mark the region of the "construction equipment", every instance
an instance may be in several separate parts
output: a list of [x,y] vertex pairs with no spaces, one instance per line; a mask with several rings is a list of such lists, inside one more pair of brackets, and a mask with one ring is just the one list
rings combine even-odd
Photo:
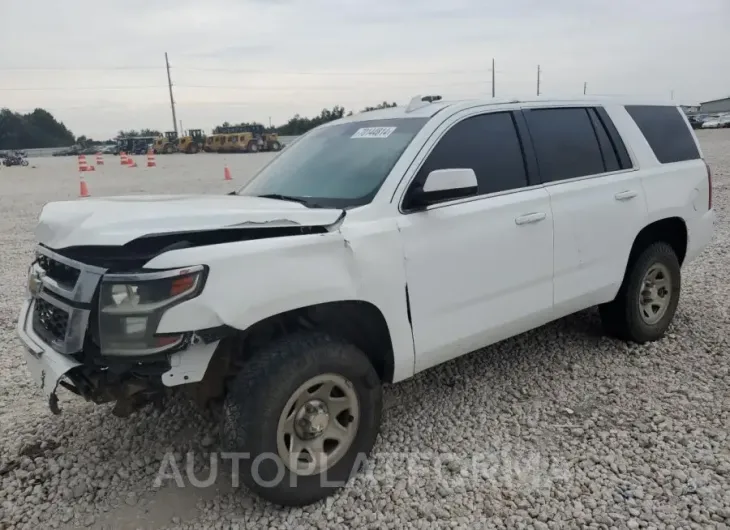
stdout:
[[[230,137],[233,141],[225,143],[230,147],[225,148],[222,152],[246,152],[269,151],[279,151],[281,148],[281,144],[276,133],[266,131],[262,125],[254,125],[250,126],[217,127],[215,136],[223,136]],[[235,143],[235,148],[231,146]],[[235,140],[232,139],[235,135]]]
[[169,154],[173,153],[177,151],[177,133],[174,131],[167,131],[164,135],[159,137],[155,138],[153,146],[154,152],[158,154]]
[[204,146],[204,150],[207,152],[224,152],[228,134],[214,134],[207,137]]
[[177,146],[178,151],[188,154],[193,154],[197,153],[205,148],[206,138],[201,129],[188,129],[188,134],[178,139]]
[[120,152],[124,152],[130,154],[145,154],[147,151],[150,145],[154,145],[156,137],[123,137],[117,139],[117,145]]

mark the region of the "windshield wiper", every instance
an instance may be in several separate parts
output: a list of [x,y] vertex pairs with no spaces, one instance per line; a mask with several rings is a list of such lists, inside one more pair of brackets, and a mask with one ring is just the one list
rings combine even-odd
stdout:
[[273,199],[300,203],[308,207],[312,207],[316,208],[320,206],[305,199],[300,197],[291,196],[279,194],[262,194],[255,197],[268,198]]

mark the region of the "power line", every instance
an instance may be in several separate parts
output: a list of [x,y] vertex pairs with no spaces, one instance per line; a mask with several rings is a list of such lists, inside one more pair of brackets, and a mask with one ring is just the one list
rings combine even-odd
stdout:
[[148,89],[166,88],[166,85],[147,85],[145,86],[103,86],[81,87],[76,86],[68,87],[0,87],[0,91],[63,91],[67,90],[71,91],[76,90],[125,90]]
[[[170,70],[180,70],[210,72],[244,73],[248,74],[255,73],[277,75],[300,75],[323,76],[366,76],[373,75],[380,76],[425,75],[445,75],[479,73],[474,69],[462,70],[443,70],[406,72],[386,71],[313,71],[302,70],[284,71],[277,71],[257,69],[219,68],[187,66],[174,66]],[[108,67],[100,66],[84,66],[80,67],[0,67],[0,71],[113,71],[118,70],[122,71],[137,70],[159,70],[160,66],[112,66]]]
[[101,67],[61,67],[56,66],[52,67],[0,67],[0,71],[94,71],[135,70],[159,70],[160,66],[123,66]]
[[351,76],[364,76],[368,75],[387,76],[418,75],[448,75],[459,74],[478,73],[478,71],[473,69],[465,70],[444,70],[421,72],[405,72],[383,71],[364,71],[360,72],[352,71],[280,71],[249,69],[218,68],[176,66],[175,70],[203,71],[210,72],[220,72],[243,73],[249,74],[254,73],[277,75],[302,75],[325,76],[329,75],[338,76],[346,75]]
[[[414,85],[392,84],[385,84],[381,86],[365,85],[358,84],[354,85],[309,85],[305,86],[283,85],[210,85],[174,84],[178,88],[233,90],[276,90],[297,91],[318,90],[316,91],[337,90],[370,89],[387,88],[415,88],[465,86],[482,85],[482,81],[464,81],[449,83],[430,83]],[[131,85],[129,86],[97,86],[35,87],[0,87],[0,91],[65,91],[88,90],[127,90],[150,89],[168,88],[168,85]]]

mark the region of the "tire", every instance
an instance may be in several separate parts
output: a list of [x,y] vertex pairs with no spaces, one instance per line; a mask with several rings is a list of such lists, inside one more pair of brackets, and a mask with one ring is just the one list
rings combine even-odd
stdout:
[[254,141],[250,141],[247,146],[247,151],[251,153],[255,153],[259,151],[259,147],[257,143]]
[[[345,484],[372,450],[380,427],[382,400],[382,387],[378,376],[366,355],[353,345],[322,333],[308,332],[289,335],[268,344],[247,361],[229,386],[224,406],[222,437],[225,451],[251,455],[239,461],[240,478],[246,486],[261,497],[275,504],[287,506],[304,506],[318,501],[332,494]],[[291,470],[286,457],[287,442],[313,443],[318,440],[323,444],[329,441],[333,462],[328,468],[314,469],[310,475]],[[297,396],[306,396],[306,390],[299,392],[304,386],[316,385],[318,376],[340,389],[341,396],[332,396],[334,389],[326,394],[342,407],[341,403],[356,403],[336,417],[337,426],[332,419],[322,421],[319,408],[310,423],[300,417],[321,401],[310,401],[317,391],[297,402]],[[332,449],[331,440],[324,435],[317,435],[307,442],[297,435],[286,437],[287,416],[293,433],[302,424],[343,435],[341,416],[353,414],[359,420],[350,424],[349,439]]]
[[21,165],[24,166],[28,166],[29,164],[30,163],[26,160],[22,160],[24,161],[21,161]]
[[[603,325],[607,333],[623,340],[636,342],[641,344],[658,340],[664,336],[672,321],[680,298],[681,282],[681,272],[678,258],[671,246],[663,242],[656,242],[646,247],[628,266],[623,283],[615,299],[611,302],[600,306],[599,310]],[[645,291],[645,280],[648,274],[656,273],[660,274],[653,281],[654,287]],[[660,279],[668,278],[668,287],[664,288],[657,286],[667,284]],[[657,305],[645,302],[656,299]],[[664,308],[660,311],[656,310],[660,304]]]
[[278,141],[274,141],[271,145],[271,150],[277,152],[275,151],[279,151],[281,149],[281,145]]
[[196,144],[192,144],[189,151],[190,154],[197,154],[199,150],[198,145]]

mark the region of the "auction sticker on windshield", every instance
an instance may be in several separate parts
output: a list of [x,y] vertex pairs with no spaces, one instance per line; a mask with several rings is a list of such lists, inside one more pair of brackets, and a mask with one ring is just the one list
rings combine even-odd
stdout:
[[351,138],[386,138],[390,136],[396,129],[396,127],[371,127],[367,128],[360,128],[353,134]]

